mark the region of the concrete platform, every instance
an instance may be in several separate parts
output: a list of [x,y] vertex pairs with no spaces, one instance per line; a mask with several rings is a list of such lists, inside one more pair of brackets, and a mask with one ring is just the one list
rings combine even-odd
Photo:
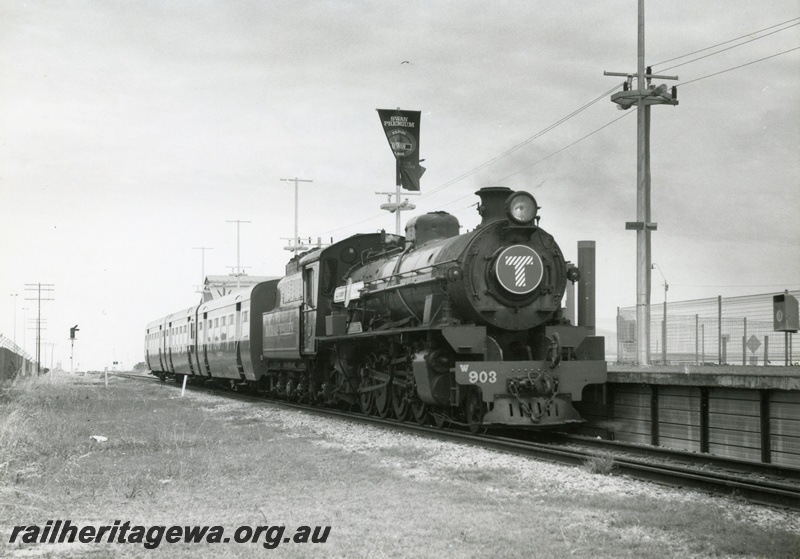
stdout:
[[738,388],[761,390],[800,390],[800,367],[721,365],[690,365],[670,366],[654,365],[648,366],[608,364],[608,382],[622,384],[636,384]]

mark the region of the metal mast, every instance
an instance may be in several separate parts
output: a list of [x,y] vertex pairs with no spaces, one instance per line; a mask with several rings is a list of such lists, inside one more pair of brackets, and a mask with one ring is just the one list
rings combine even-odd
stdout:
[[292,244],[288,247],[286,247],[286,250],[290,250],[296,253],[300,248],[300,243],[298,235],[299,209],[299,205],[298,182],[305,182],[310,183],[314,181],[312,180],[295,178],[292,179],[282,178],[282,181],[294,181],[294,195],[295,199],[294,204],[294,236]]
[[[193,247],[194,250],[201,250],[201,276],[200,292],[203,293],[206,291],[205,280],[205,274],[204,270],[205,266],[204,261],[205,263],[205,250],[213,250],[213,247],[207,247],[203,246],[201,247]],[[238,246],[237,251],[238,253]]]
[[249,221],[243,221],[238,219],[236,220],[227,220],[228,223],[237,223],[237,262],[235,275],[237,279],[237,288],[241,287],[240,286],[240,278],[242,274],[242,270],[240,266],[240,223],[252,223]]
[[37,376],[40,376],[41,366],[40,360],[41,356],[41,301],[54,300],[49,296],[54,290],[54,284],[46,284],[39,283],[35,284],[26,284],[26,290],[31,291],[36,291],[36,296],[26,297],[26,300],[37,300],[36,340],[36,350]]

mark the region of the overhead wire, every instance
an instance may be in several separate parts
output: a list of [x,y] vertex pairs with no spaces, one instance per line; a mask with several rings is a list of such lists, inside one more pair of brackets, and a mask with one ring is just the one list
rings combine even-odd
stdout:
[[659,70],[661,72],[668,71],[710,57],[747,44],[791,28],[800,25],[800,21],[790,26],[784,28],[743,42],[697,58]]
[[611,121],[567,145],[539,160],[517,171],[497,180],[501,181],[505,180],[536,165],[564,151],[595,134],[631,114],[634,114],[631,112],[626,112],[621,116],[616,118]]
[[622,86],[622,84],[617,84],[609,90],[599,95],[574,111],[519,143],[493,158],[434,189],[420,197],[420,200],[432,195],[468,177],[507,156],[535,140],[574,117],[609,95]]
[[[513,146],[497,156],[445,183],[418,198],[419,201],[454,184],[505,157],[517,150],[542,136],[567,121],[574,117],[606,97],[623,86],[621,82],[607,91],[601,94],[552,124],[541,130],[535,134]],[[330,233],[344,229],[383,217],[386,214],[376,214],[374,216],[333,229],[325,231],[326,236]],[[551,157],[588,137],[616,121],[620,117],[554,153],[547,157]],[[464,199],[465,196],[456,200]]]
[[[593,99],[557,121],[515,145],[493,158],[420,196],[419,201],[453,185],[513,153],[574,117],[620,88],[623,84],[617,84],[609,90],[599,95]],[[710,54],[687,61],[658,71],[663,72],[718,54],[794,27],[800,24],[798,17],[695,51],[657,63],[651,66],[658,66],[734,42],[777,27],[786,26],[779,29]],[[531,164],[496,180],[503,181],[549,159],[597,133],[632,113],[628,112],[618,117],[567,145],[555,151]],[[800,49],[800,46],[791,49],[681,83],[680,87],[744,67]],[[330,233],[383,217],[386,214],[375,214],[377,215],[325,232]],[[465,195],[446,204],[456,203],[470,195]]]
[[[795,21],[800,20],[800,17],[796,17],[780,23],[755,31],[746,34],[723,42],[678,56],[650,65],[653,67],[660,66],[667,63],[696,54],[743,39],[751,36],[755,34],[764,32]],[[778,31],[782,31],[799,24],[799,22]],[[765,37],[771,34],[765,35],[763,36]]]
[[789,53],[800,49],[800,47],[794,47],[794,48],[755,60],[733,67],[688,81],[681,83],[679,87],[682,87],[695,82],[735,70],[744,67]]

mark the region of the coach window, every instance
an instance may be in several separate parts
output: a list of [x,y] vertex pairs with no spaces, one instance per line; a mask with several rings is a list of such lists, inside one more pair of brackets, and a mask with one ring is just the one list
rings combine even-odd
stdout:
[[242,314],[242,325],[241,340],[245,340],[249,339],[249,318],[248,311],[244,311]]

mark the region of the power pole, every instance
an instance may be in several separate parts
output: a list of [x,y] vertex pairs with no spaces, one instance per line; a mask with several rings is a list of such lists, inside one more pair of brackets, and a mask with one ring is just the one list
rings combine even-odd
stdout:
[[[651,276],[651,231],[657,230],[657,224],[651,222],[650,192],[650,106],[658,104],[677,105],[677,88],[673,87],[671,93],[667,91],[667,85],[651,86],[651,79],[660,79],[677,80],[678,76],[653,75],[650,68],[645,68],[645,31],[644,0],[638,0],[638,58],[637,73],[603,72],[608,76],[618,76],[627,78],[622,91],[612,94],[611,101],[617,104],[619,109],[626,110],[635,105],[637,110],[637,222],[626,222],[626,230],[635,230],[637,234],[637,361],[639,365],[648,365],[650,361],[650,308]],[[631,89],[633,77],[637,77],[637,90]]]
[[662,320],[662,364],[667,365],[667,297],[669,286],[667,281],[660,267],[657,263],[653,263],[651,268],[657,269],[663,280],[664,290],[663,315]]
[[36,339],[36,350],[37,376],[40,376],[41,366],[40,362],[41,354],[41,302],[54,299],[48,296],[54,291],[54,284],[45,284],[40,283],[36,284],[25,284],[26,291],[36,291],[36,297],[26,297],[26,300],[37,300],[37,306]]
[[229,223],[237,223],[237,262],[235,275],[237,279],[237,288],[241,287],[240,286],[240,278],[242,274],[240,264],[240,223],[252,223],[249,221],[234,220],[232,221],[226,221]]
[[291,179],[287,178],[281,178],[280,180],[289,182],[290,181],[294,182],[294,195],[295,199],[294,212],[294,237],[291,245],[284,248],[293,252],[296,254],[301,248],[306,248],[300,246],[300,242],[298,234],[298,223],[299,207],[298,202],[299,198],[298,189],[298,183],[301,182],[311,183],[313,180],[295,178]]
[[[396,214],[396,234],[401,236],[401,211],[408,211],[416,209],[415,205],[409,202],[407,198],[401,202],[401,186],[398,180],[395,192],[374,192],[378,195],[387,195],[388,197],[387,203],[381,205],[380,208]],[[407,196],[412,195],[421,195],[421,192],[405,192],[403,195]],[[392,196],[395,196],[395,202],[392,202]]]
[[205,288],[204,255],[206,250],[213,250],[213,247],[206,247],[193,247],[194,250],[201,250],[201,277],[200,292],[203,293],[205,292]]

